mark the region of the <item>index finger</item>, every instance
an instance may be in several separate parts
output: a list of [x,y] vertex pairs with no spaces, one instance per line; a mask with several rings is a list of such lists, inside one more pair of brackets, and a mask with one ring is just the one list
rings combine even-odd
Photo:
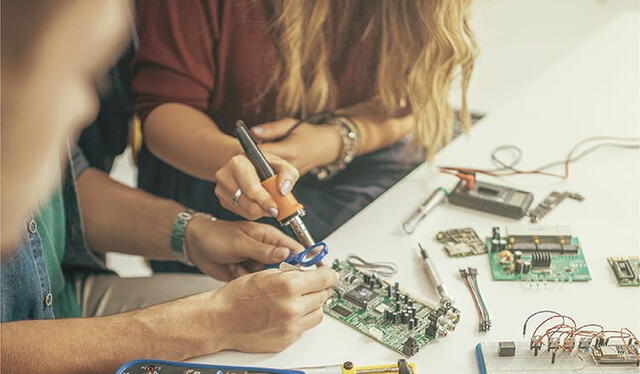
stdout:
[[332,269],[326,266],[316,270],[294,271],[285,272],[281,275],[284,277],[289,277],[289,280],[296,284],[296,293],[303,295],[309,294],[321,291],[329,288],[333,288],[337,283],[338,279],[337,273]]
[[267,213],[273,216],[277,216],[277,205],[267,190],[263,187],[255,169],[255,168],[249,159],[245,157],[234,158],[235,168],[233,169],[234,177],[244,196],[257,204]]

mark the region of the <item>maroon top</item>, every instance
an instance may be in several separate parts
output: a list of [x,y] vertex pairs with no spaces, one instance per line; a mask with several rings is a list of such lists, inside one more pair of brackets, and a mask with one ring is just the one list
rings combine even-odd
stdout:
[[[155,107],[163,103],[174,102],[186,104],[205,112],[227,133],[231,133],[235,120],[242,119],[249,124],[256,124],[274,120],[275,93],[268,94],[259,105],[257,99],[268,81],[271,68],[277,60],[277,52],[267,30],[270,18],[270,5],[268,0],[237,1],[227,0],[138,0],[137,5],[137,22],[140,39],[140,47],[134,59],[133,89],[136,94],[136,108],[142,120]],[[336,59],[331,67],[337,84],[337,107],[341,108],[365,101],[371,97],[375,79],[375,50],[374,33],[363,34],[365,22],[361,21],[350,41],[345,44],[351,47]]]

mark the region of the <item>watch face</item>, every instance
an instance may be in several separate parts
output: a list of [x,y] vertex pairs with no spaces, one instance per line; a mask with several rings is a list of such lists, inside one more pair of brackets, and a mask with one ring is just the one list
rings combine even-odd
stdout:
[[190,219],[192,216],[193,215],[188,212],[180,212],[178,215],[179,218],[185,220]]

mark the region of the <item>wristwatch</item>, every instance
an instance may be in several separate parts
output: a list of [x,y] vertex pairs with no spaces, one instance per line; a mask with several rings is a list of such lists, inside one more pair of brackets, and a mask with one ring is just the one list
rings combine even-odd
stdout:
[[192,209],[187,209],[181,212],[177,215],[173,225],[170,241],[171,241],[171,247],[173,254],[177,257],[178,261],[189,266],[195,266],[188,256],[188,249],[185,237],[187,228],[192,219],[198,216],[204,216],[215,222],[216,218],[208,214],[196,211]]

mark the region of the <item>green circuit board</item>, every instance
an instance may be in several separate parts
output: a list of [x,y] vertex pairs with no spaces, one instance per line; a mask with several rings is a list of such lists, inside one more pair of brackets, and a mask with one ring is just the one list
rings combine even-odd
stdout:
[[414,297],[399,289],[398,284],[392,284],[371,274],[364,273],[346,262],[335,261],[332,268],[339,273],[339,282],[334,290],[334,294],[324,305],[324,312],[330,316],[379,342],[389,348],[407,357],[412,356],[428,343],[445,336],[455,328],[460,316],[459,311],[448,303],[441,305],[438,309],[434,309],[421,302]]
[[640,258],[636,257],[608,257],[607,259],[618,282],[619,286],[640,286]]
[[[532,264],[528,272],[516,271],[514,262],[506,262],[500,259],[500,251],[494,251],[494,244],[489,236],[486,241],[490,263],[494,280],[505,281],[551,282],[591,281],[591,276],[578,238],[572,237],[571,244],[577,246],[577,252],[568,253],[539,251],[523,252],[521,258],[524,263]],[[534,256],[538,256],[543,252],[545,256],[549,256],[549,266],[534,266]]]

